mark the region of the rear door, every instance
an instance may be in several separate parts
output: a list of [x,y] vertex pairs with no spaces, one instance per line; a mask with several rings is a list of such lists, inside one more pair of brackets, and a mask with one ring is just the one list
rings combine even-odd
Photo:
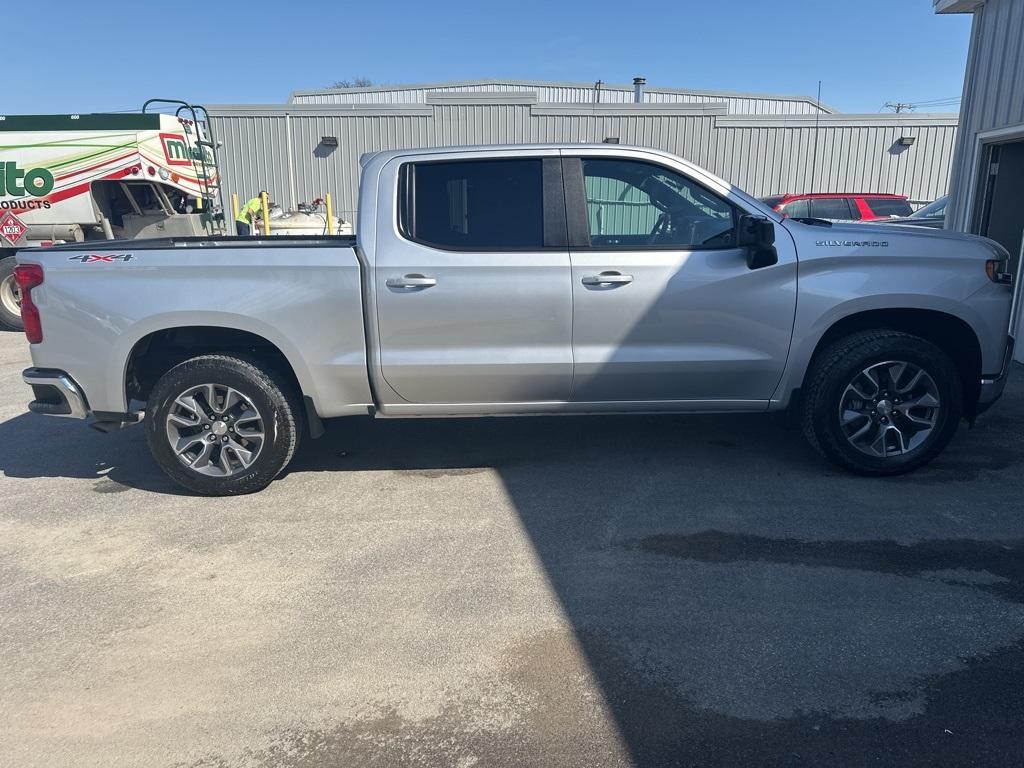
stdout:
[[796,302],[796,250],[784,228],[776,227],[778,264],[753,270],[747,266],[746,250],[736,245],[736,224],[740,209],[684,171],[636,156],[583,156],[562,160],[568,211],[574,309],[573,350],[575,365],[572,400],[579,402],[626,401],[637,403],[684,400],[691,408],[764,408],[781,377],[788,354]]
[[[568,400],[572,376],[572,293],[558,150],[525,157],[520,152],[498,157],[430,156],[404,161],[400,168],[393,168],[395,183],[382,176],[375,250],[374,282],[381,377],[401,401],[420,404],[531,403]],[[395,209],[395,194],[399,202],[397,222],[387,214]]]

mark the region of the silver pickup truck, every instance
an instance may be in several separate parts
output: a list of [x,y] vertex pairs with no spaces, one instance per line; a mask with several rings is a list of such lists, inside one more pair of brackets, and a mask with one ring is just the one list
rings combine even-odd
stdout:
[[367,413],[386,418],[531,414],[795,411],[812,446],[849,471],[878,475],[905,472],[926,463],[944,448],[963,419],[972,420],[1000,396],[1011,358],[1015,293],[1006,250],[984,238],[914,228],[788,219],[706,171],[667,153],[613,144],[429,149],[383,152],[363,158],[357,238],[189,238],[64,246],[18,253],[23,317],[35,365],[23,374],[34,391],[33,412],[94,420],[104,430],[144,420],[151,454],[172,479],[203,495],[240,494],[264,488],[288,465],[302,434],[318,437],[324,419]]

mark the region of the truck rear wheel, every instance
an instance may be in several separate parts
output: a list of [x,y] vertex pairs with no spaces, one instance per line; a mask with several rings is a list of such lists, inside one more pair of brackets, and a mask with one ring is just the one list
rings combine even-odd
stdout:
[[20,293],[15,282],[14,275],[15,260],[13,256],[0,257],[0,328],[13,331],[21,331],[23,327],[20,312]]
[[815,357],[807,376],[803,402],[802,425],[806,438],[821,454],[842,467],[860,474],[883,476],[909,472],[930,461],[944,449],[957,430],[963,409],[962,381],[955,364],[940,348],[922,338],[899,332],[881,329],[853,334],[836,342]]
[[201,495],[217,496],[246,494],[263,489],[284,470],[296,450],[300,433],[299,410],[296,395],[279,376],[244,359],[225,355],[205,355],[184,361],[167,372],[152,389],[147,406],[146,431],[150,451],[164,472],[181,485]]

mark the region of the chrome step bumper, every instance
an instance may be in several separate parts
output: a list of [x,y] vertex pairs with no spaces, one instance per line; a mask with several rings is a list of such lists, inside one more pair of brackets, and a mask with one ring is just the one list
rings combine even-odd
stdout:
[[23,371],[23,381],[33,388],[34,400],[27,406],[31,412],[52,416],[80,419],[85,419],[89,414],[87,402],[82,391],[69,375],[61,370],[30,368]]

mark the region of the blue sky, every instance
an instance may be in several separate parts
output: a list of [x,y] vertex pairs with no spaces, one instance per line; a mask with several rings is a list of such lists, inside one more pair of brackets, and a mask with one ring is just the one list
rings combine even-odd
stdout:
[[652,86],[814,95],[819,78],[823,81],[822,101],[845,112],[878,112],[886,101],[924,101],[960,96],[970,28],[970,16],[935,16],[931,0],[775,0],[684,0],[631,3],[604,0],[497,3],[477,2],[301,2],[165,3],[113,0],[89,4],[59,0],[49,3],[8,3],[4,10],[7,30],[25,30],[4,59],[16,73],[0,104],[0,113],[58,113],[137,109],[148,96],[184,98],[199,103],[282,103],[292,90],[322,87],[358,75],[389,84],[490,77],[629,83],[634,75],[644,75]]

